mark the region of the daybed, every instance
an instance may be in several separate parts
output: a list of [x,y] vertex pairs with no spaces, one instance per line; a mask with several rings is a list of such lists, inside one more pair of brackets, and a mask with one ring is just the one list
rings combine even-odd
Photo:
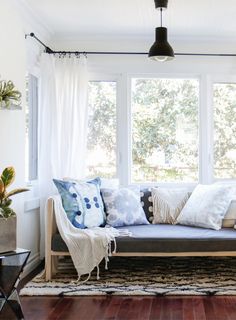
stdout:
[[[207,229],[178,225],[156,224],[145,225],[124,227],[122,228],[129,229],[132,233],[132,237],[120,237],[116,238],[117,246],[117,250],[114,256],[201,256],[236,256],[236,231],[232,228],[223,228],[218,231]],[[67,247],[57,230],[53,208],[53,200],[49,200],[48,205],[46,243],[46,280],[50,280],[54,272],[56,272],[56,262],[58,257],[69,255]]]

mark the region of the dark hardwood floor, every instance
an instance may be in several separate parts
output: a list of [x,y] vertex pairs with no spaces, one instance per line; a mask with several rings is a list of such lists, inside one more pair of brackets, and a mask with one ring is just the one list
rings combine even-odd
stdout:
[[26,297],[22,298],[22,304],[26,320],[60,320],[114,320],[189,320],[236,320],[236,297],[123,297],[116,297],[75,297],[71,298],[41,297]]
[[[236,297],[224,296],[208,297],[204,296],[186,297],[181,296],[169,297],[152,297],[110,296],[106,297],[102,296],[92,297],[21,297],[22,306],[26,320],[236,320]],[[0,320],[13,320],[15,317],[7,306],[0,314]],[[43,267],[41,266],[21,282],[21,287],[35,275]]]

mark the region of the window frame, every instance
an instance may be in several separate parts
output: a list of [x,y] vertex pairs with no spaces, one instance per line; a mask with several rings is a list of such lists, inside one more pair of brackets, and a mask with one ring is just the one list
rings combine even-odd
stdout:
[[211,102],[212,128],[211,132],[212,136],[211,145],[211,164],[212,182],[226,182],[231,183],[236,181],[236,177],[235,179],[231,178],[218,178],[214,177],[214,97],[213,93],[214,89],[214,84],[226,84],[231,83],[236,85],[236,76],[232,75],[215,75],[211,77],[210,82],[209,88],[211,93]]

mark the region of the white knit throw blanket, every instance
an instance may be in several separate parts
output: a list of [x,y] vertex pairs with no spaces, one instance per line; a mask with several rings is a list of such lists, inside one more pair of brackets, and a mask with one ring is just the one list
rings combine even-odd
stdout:
[[86,274],[89,276],[85,281],[89,279],[91,273],[94,268],[97,267],[97,277],[99,280],[99,265],[101,261],[105,258],[106,268],[107,268],[108,257],[112,255],[111,248],[111,244],[113,240],[114,246],[113,254],[116,250],[116,242],[115,237],[120,236],[129,236],[132,234],[127,230],[123,230],[121,231],[111,227],[106,228],[97,227],[89,229],[83,229],[75,228],[69,220],[63,207],[60,196],[56,194],[56,196],[51,197],[54,202],[54,208],[57,226],[61,236],[66,244],[70,253],[73,262],[78,274],[78,279],[79,281],[81,276]]

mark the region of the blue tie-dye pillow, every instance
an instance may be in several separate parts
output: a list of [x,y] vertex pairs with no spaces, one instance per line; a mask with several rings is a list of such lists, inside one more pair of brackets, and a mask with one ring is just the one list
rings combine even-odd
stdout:
[[65,181],[53,179],[53,181],[57,188],[61,197],[63,207],[69,219],[74,226],[81,229],[102,226],[104,226],[105,222],[105,217],[104,208],[102,200],[100,193],[100,186],[101,182],[99,177],[95,179],[90,181],[85,182],[75,181]]
[[102,196],[104,201],[107,217],[107,221],[106,219],[107,224],[113,227],[117,227],[133,225],[144,225],[149,224],[140,202],[140,189],[134,190],[137,188],[131,187],[130,188],[110,189],[102,189]]

